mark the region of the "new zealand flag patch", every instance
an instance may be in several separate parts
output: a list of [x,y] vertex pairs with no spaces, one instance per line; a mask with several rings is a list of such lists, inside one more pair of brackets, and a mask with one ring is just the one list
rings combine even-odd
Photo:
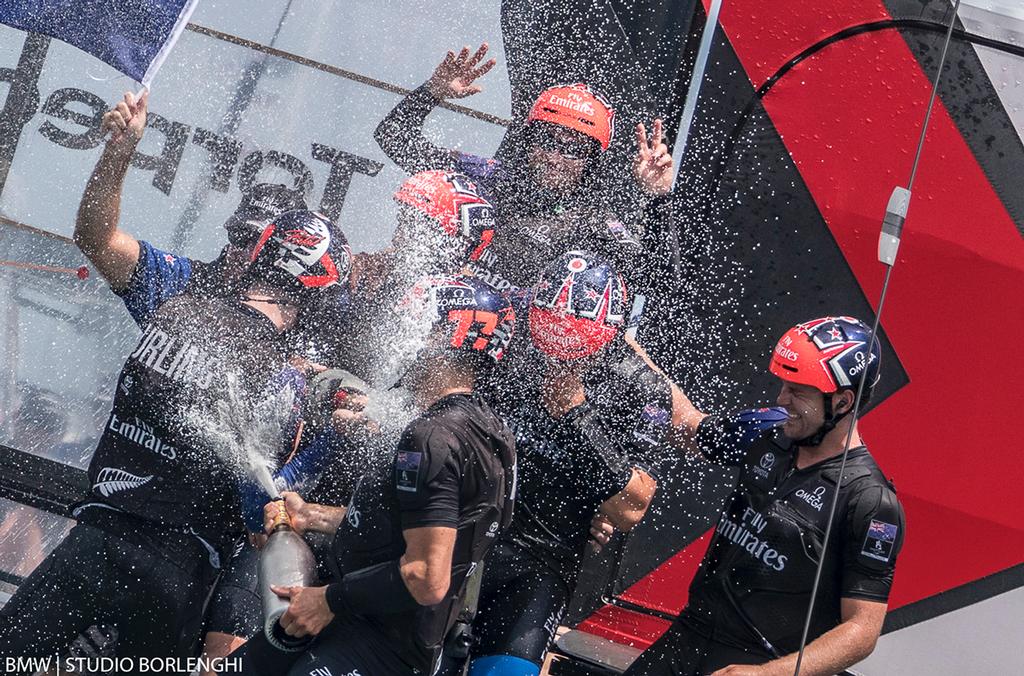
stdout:
[[880,561],[889,562],[899,528],[895,525],[872,519],[870,523],[861,554]]
[[418,484],[418,478],[422,457],[422,452],[398,452],[395,463],[395,472],[396,488],[401,491],[416,492]]

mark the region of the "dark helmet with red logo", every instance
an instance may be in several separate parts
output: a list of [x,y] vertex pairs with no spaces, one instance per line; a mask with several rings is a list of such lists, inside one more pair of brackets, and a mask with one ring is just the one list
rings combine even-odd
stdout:
[[265,229],[254,247],[248,272],[250,279],[260,280],[285,292],[295,299],[305,299],[315,292],[342,284],[347,280],[351,266],[351,253],[345,237],[339,228],[323,214],[306,210],[293,210],[276,217]]
[[580,359],[598,353],[615,338],[624,327],[627,307],[627,290],[622,277],[608,261],[594,254],[583,251],[570,251],[557,259],[546,267],[534,288],[534,296],[529,312],[529,328],[533,343],[542,353],[561,361]]
[[397,309],[405,320],[418,326],[430,353],[455,351],[483,357],[486,362],[496,362],[502,359],[512,339],[516,317],[511,302],[507,297],[476,278],[464,274],[424,279],[416,284],[400,301]]
[[[448,252],[459,264],[469,260],[477,260],[493,238],[496,221],[492,205],[478,193],[476,185],[465,175],[439,170],[430,170],[417,173],[405,181],[394,195],[394,199],[401,205],[408,207],[413,216],[414,224],[425,222],[428,226],[425,233],[406,232],[407,236],[442,235],[431,242]],[[404,229],[409,230],[410,224],[401,224]]]
[[877,338],[872,339],[870,327],[856,318],[841,316],[820,318],[799,324],[785,333],[775,346],[769,366],[770,372],[784,381],[815,387],[825,394],[825,423],[818,433],[798,442],[802,445],[817,445],[829,430],[850,411],[838,414],[833,413],[830,394],[845,390],[856,391],[864,379],[862,402],[868,402],[880,375],[880,347]]
[[583,83],[550,87],[543,91],[536,100],[528,113],[527,122],[531,123],[537,121],[555,124],[577,131],[589,137],[598,143],[602,151],[607,150],[614,136],[614,110],[608,100],[599,92]]

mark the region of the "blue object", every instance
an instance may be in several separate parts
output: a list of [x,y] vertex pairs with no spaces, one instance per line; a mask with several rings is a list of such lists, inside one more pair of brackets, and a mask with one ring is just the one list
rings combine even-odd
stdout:
[[144,326],[160,306],[169,299],[183,292],[192,274],[192,260],[157,249],[145,241],[140,240],[140,257],[138,266],[127,288],[118,292],[128,311],[137,324]]
[[23,30],[44,34],[72,45],[96,57],[147,87],[185,26],[198,0],[0,0],[0,22]]
[[745,410],[735,414],[728,423],[736,434],[741,448],[747,449],[765,432],[773,428],[780,426],[786,422],[788,415],[785,409],[781,407],[768,407],[762,408]]
[[495,655],[474,659],[471,665],[468,676],[539,676],[541,667],[528,660],[508,655]]

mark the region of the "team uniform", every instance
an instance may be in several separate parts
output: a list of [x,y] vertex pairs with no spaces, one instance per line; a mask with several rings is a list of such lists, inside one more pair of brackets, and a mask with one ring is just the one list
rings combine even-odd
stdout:
[[264,315],[234,300],[180,295],[168,301],[148,317],[142,337],[119,376],[112,411],[87,472],[92,486],[89,497],[74,509],[78,522],[66,540],[40,565],[3,609],[0,653],[21,655],[61,653],[83,628],[100,622],[117,627],[119,656],[188,656],[198,637],[206,601],[217,574],[229,556],[241,528],[236,480],[203,423],[217,417],[216,402],[226,397],[233,378],[244,397],[260,392],[285,363],[276,328]]
[[514,431],[520,466],[520,480],[513,523],[487,561],[473,634],[479,639],[473,655],[508,655],[540,665],[566,610],[576,584],[589,531],[590,521],[602,503],[624,489],[632,476],[632,464],[625,449],[616,442],[620,432],[609,428],[593,408],[586,402],[555,420],[535,398],[527,398],[506,418]]
[[[457,528],[449,592],[445,600],[435,606],[411,608],[397,613],[352,615],[340,612],[287,673],[295,675],[320,674],[325,667],[333,673],[396,674],[430,674],[440,656],[446,636],[462,607],[468,573],[479,564],[511,514],[515,456],[511,432],[478,395],[452,394],[437,402],[404,430],[392,463],[379,471],[365,475],[358,486],[334,540],[330,564],[335,576],[327,591],[329,603],[343,585],[360,590],[361,582],[398,559],[406,551],[402,530],[431,526]],[[245,673],[261,674],[266,646],[257,640],[248,644]],[[272,667],[273,673],[282,673],[279,661]],[[397,575],[392,584],[405,584]]]
[[795,446],[773,428],[786,420],[784,409],[763,409],[729,419],[711,416],[701,422],[696,441],[702,453],[711,461],[740,468],[737,487],[727,503],[697,575],[690,586],[689,601],[677,621],[627,672],[638,676],[707,674],[730,664],[759,664],[798,650],[831,502],[838,487],[840,495],[809,632],[809,642],[839,624],[842,597],[886,603],[905,530],[904,513],[892,487],[864,446],[851,449],[841,483],[839,473],[841,454],[801,469],[795,467]]

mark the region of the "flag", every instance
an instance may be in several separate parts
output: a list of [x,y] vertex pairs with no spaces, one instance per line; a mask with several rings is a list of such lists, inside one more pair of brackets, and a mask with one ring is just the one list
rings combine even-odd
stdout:
[[198,0],[0,0],[0,23],[24,30],[43,34],[68,43],[89,53],[149,88],[150,83],[188,22]]

